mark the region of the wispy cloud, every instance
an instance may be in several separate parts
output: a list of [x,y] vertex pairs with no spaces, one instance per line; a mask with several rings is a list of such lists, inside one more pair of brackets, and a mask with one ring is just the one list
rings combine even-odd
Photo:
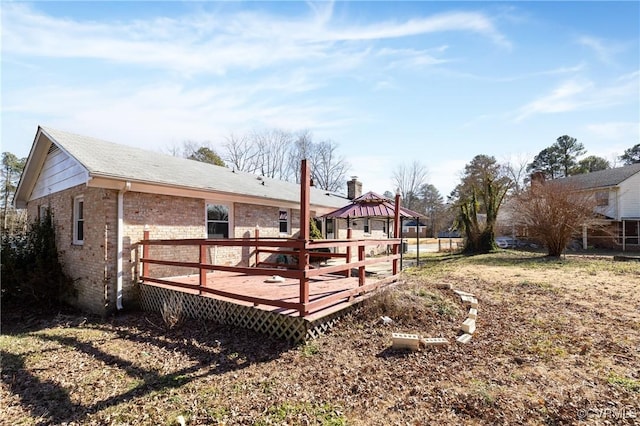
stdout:
[[[295,61],[311,64],[322,64],[329,60],[340,62],[345,58],[367,50],[368,46],[349,43],[397,38],[447,31],[469,32],[483,36],[499,45],[509,47],[511,43],[495,26],[490,17],[478,12],[455,12],[398,22],[384,22],[361,26],[341,24],[332,19],[332,3],[325,6],[313,5],[311,14],[290,17],[275,16],[254,12],[230,14],[205,12],[174,18],[158,18],[146,21],[102,22],[87,22],[48,16],[24,4],[14,3],[3,6],[3,47],[6,53],[24,56],[95,59],[118,63],[140,65],[192,75],[200,73],[224,74],[235,69],[258,69]],[[415,61],[430,61],[429,56],[414,56]]]
[[624,52],[625,48],[623,44],[614,42],[606,41],[606,40],[590,36],[582,36],[577,39],[578,44],[586,47],[593,51],[597,59],[603,63],[609,65],[616,65],[616,56],[621,53]]
[[496,28],[492,20],[484,14],[476,12],[452,12],[419,19],[412,19],[405,22],[388,22],[344,29],[329,33],[333,40],[369,40],[395,38],[438,32],[451,31],[466,31],[476,33],[489,38],[497,44],[508,48],[512,46],[511,42]]
[[[99,135],[103,138],[153,149],[157,144],[164,145],[181,142],[186,139],[201,140],[204,136],[213,141],[221,141],[232,132],[248,131],[254,128],[282,128],[292,130],[307,128],[319,131],[347,126],[356,119],[358,115],[350,114],[347,101],[333,105],[313,102],[303,97],[282,100],[276,87],[285,88],[286,75],[281,81],[270,83],[267,87],[260,84],[240,84],[235,86],[190,88],[178,83],[148,84],[132,89],[128,84],[115,82],[92,88],[77,88],[59,85],[42,86],[13,91],[3,99],[3,115],[21,113],[38,117],[38,124],[49,125],[82,133]],[[136,134],[137,130],[145,134]]]
[[[449,60],[435,57],[429,50],[403,49],[382,48],[375,53],[377,57],[385,58],[387,64],[385,68],[387,69],[402,68],[411,68],[436,65],[449,62]],[[433,49],[440,53],[440,49]]]
[[543,114],[568,112],[587,109],[600,108],[621,104],[631,101],[636,101],[640,88],[640,82],[638,78],[638,71],[618,77],[610,84],[605,86],[596,84],[592,81],[578,78],[565,81],[558,86],[549,93],[519,108],[514,117],[515,121],[519,122],[534,115]]
[[587,132],[588,131],[599,138],[609,140],[622,140],[627,139],[631,142],[636,141],[640,139],[640,122],[605,122],[603,123],[594,123],[586,125]]

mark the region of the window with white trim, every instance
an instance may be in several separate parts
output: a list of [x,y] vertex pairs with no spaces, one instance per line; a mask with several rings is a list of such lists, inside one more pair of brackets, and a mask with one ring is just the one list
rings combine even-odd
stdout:
[[73,207],[73,244],[78,245],[82,245],[84,242],[84,224],[85,220],[84,213],[84,196],[78,196],[74,198]]
[[280,209],[279,212],[279,230],[280,234],[289,234],[289,210],[287,209]]
[[364,217],[364,222],[363,229],[365,234],[369,234],[370,232],[370,219],[371,218],[367,217],[365,219]]
[[228,205],[220,204],[207,203],[206,208],[206,215],[207,237],[209,239],[214,239],[229,238],[230,232],[230,208]]

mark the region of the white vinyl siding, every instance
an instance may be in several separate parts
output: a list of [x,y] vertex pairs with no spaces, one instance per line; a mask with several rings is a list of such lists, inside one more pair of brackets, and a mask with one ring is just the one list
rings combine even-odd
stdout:
[[54,145],[52,145],[46,158],[39,176],[36,182],[30,198],[31,200],[39,198],[85,183],[88,179],[88,174],[84,168],[74,159],[70,157]]
[[620,183],[617,193],[618,199],[618,211],[617,220],[624,217],[629,218],[635,218],[640,217],[640,173],[637,173],[628,179]]

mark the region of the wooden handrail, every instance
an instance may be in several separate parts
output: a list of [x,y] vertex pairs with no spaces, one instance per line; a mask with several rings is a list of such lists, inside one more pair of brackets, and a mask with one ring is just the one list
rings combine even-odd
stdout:
[[[207,293],[241,301],[296,310],[304,317],[312,310],[324,306],[328,306],[337,301],[351,298],[376,287],[366,283],[365,266],[391,261],[394,267],[400,256],[399,251],[400,239],[352,240],[336,240],[308,241],[285,239],[274,239],[268,238],[219,240],[197,239],[163,240],[149,240],[148,231],[145,231],[144,239],[139,243],[142,247],[142,256],[139,260],[142,264],[142,272],[141,281],[151,282],[176,287],[197,290],[199,294]],[[219,271],[232,272],[250,275],[276,275],[300,281],[300,297],[298,303],[260,298],[205,287],[208,271]],[[294,269],[283,269],[275,267],[251,266],[228,266],[206,263],[207,247],[217,245],[231,247],[255,247],[256,255],[261,252],[274,254],[278,253],[299,256],[298,266],[291,265]],[[353,268],[358,268],[358,289],[345,290],[313,301],[309,301],[309,279],[317,276],[335,273],[343,273],[348,275]],[[149,265],[162,265],[197,269],[199,273],[199,284],[186,284],[166,279],[150,277]],[[150,258],[150,246],[163,246],[198,246],[198,262],[185,262]],[[346,263],[309,269],[308,259],[304,259],[301,253],[324,258],[344,258]],[[365,256],[365,246],[380,245],[392,245],[394,254],[368,260]],[[347,248],[347,253],[330,253],[309,251],[318,248],[334,247],[334,243]],[[358,261],[351,261],[349,256],[353,248],[357,249]],[[261,249],[267,247],[289,248],[294,250]]]

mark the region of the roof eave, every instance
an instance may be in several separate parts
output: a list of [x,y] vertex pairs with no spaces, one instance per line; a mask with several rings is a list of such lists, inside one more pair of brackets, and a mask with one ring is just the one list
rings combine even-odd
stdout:
[[[179,185],[149,181],[130,179],[124,176],[118,176],[100,173],[90,173],[90,177],[86,186],[92,187],[116,190],[122,190],[127,188],[127,191],[149,193],[162,195],[187,197],[235,202],[244,202],[250,204],[257,204],[275,206],[279,206],[285,208],[299,208],[299,201],[285,200],[269,197],[235,193],[203,188],[197,188]],[[311,207],[315,210],[326,210],[335,208],[332,206],[328,206],[316,203],[311,203]]]

